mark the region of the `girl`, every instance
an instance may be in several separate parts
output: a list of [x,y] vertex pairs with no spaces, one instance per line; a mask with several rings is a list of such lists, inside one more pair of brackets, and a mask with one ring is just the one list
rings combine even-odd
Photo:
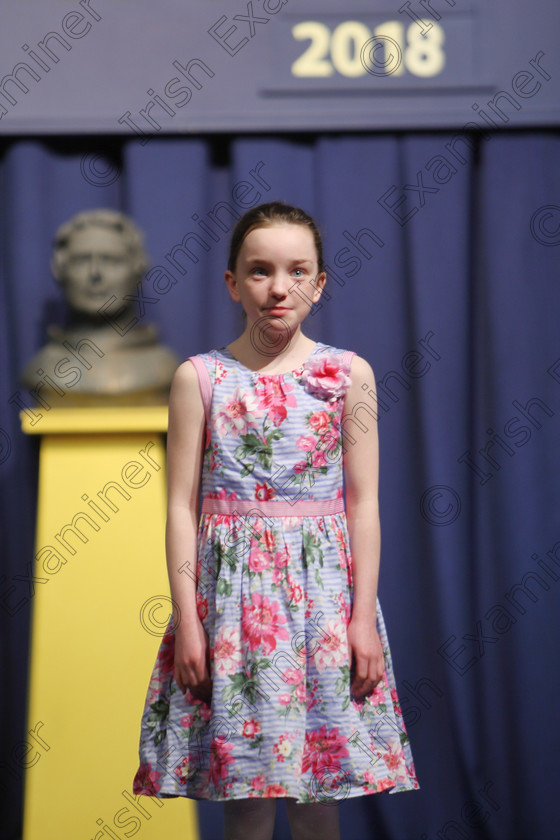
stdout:
[[249,210],[234,228],[225,280],[231,297],[242,305],[247,321],[242,335],[226,347],[186,360],[175,373],[169,403],[167,561],[174,611],[159,650],[142,718],[140,764],[133,785],[134,794],[224,800],[226,840],[271,840],[278,797],[285,799],[293,840],[339,840],[338,803],[344,799],[386,790],[392,793],[419,788],[397,695],[388,642],[377,595],[380,542],[378,507],[378,440],[374,414],[363,400],[375,397],[375,377],[368,363],[353,353],[312,341],[300,331],[303,320],[321,296],[326,280],[320,235],[314,220],[301,210],[276,201]]

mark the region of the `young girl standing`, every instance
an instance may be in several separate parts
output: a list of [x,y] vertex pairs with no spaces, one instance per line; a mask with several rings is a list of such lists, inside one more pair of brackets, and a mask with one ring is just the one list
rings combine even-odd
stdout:
[[234,228],[225,279],[232,299],[241,303],[246,316],[245,332],[230,345],[186,360],[175,373],[169,402],[167,560],[174,611],[159,650],[142,717],[140,764],[133,785],[134,793],[162,797],[177,796],[224,801],[225,840],[271,840],[278,797],[285,799],[293,840],[339,840],[338,802],[348,798],[383,791],[396,792],[418,788],[409,742],[398,701],[387,636],[377,596],[380,541],[378,506],[378,437],[373,412],[362,410],[359,422],[351,419],[367,394],[376,395],[372,367],[356,354],[309,340],[300,329],[326,283],[320,234],[312,218],[301,210],[277,201],[248,210]]

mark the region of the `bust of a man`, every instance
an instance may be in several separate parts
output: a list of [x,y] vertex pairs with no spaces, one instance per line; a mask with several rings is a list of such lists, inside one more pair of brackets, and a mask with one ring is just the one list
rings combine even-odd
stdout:
[[98,405],[162,403],[166,400],[171,380],[179,361],[172,351],[158,343],[156,327],[142,323],[134,301],[140,300],[139,287],[148,265],[141,232],[128,217],[115,211],[103,209],[78,213],[56,231],[51,268],[69,306],[69,323],[64,327],[52,325],[47,330],[49,340],[24,369],[20,380],[43,407],[93,404]]

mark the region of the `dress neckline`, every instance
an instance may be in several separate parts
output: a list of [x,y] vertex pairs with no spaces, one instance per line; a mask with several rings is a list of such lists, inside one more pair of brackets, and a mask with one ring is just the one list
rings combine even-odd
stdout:
[[249,368],[240,362],[227,347],[219,348],[218,352],[226,356],[237,365],[244,370],[258,377],[279,377],[299,374],[303,369],[307,363],[314,355],[320,346],[325,346],[320,342],[316,342],[310,353],[301,365],[294,369],[279,373],[267,373],[260,370],[256,370]]

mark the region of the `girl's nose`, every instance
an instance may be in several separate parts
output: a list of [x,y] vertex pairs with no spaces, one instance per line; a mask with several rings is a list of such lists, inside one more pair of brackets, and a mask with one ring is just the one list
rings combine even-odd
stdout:
[[273,294],[284,297],[286,296],[289,290],[290,286],[290,279],[287,275],[282,272],[278,272],[274,274],[272,281],[272,285],[271,290]]

